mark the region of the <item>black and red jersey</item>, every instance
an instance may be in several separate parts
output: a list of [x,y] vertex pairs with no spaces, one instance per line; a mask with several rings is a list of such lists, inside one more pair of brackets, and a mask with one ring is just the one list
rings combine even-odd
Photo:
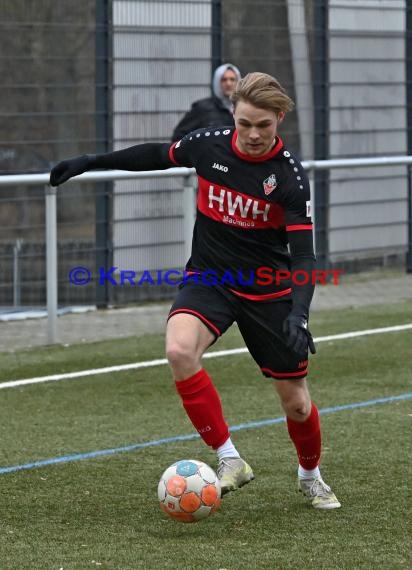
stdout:
[[[307,176],[298,159],[284,147],[282,140],[278,136],[275,146],[267,154],[255,158],[241,152],[236,146],[237,131],[233,127],[203,129],[192,132],[170,147],[169,156],[171,163],[176,166],[195,167],[198,179],[197,214],[193,237],[192,254],[186,268],[201,272],[214,271],[221,278],[229,271],[233,276],[242,275],[234,285],[229,279],[225,285],[234,292],[249,298],[279,298],[291,293],[290,282],[283,278],[279,280],[259,279],[263,268],[270,268],[276,274],[282,270],[293,271],[293,256],[314,260],[310,206],[310,190]],[[304,240],[298,238],[304,233]],[[255,276],[251,283],[250,275]]]
[[[234,127],[210,127],[189,133],[181,140],[171,145],[167,143],[147,143],[100,155],[86,156],[87,169],[107,168],[137,171],[167,169],[177,165],[196,168],[198,179],[197,216],[194,230],[192,252],[187,268],[202,274],[202,282],[207,272],[213,272],[219,282],[239,296],[258,301],[283,299],[292,293],[292,312],[307,319],[314,288],[311,274],[315,265],[310,207],[310,191],[307,177],[298,159],[286,149],[279,137],[268,154],[256,158],[240,152],[236,145],[237,132]],[[291,281],[278,274],[283,271],[292,273]],[[300,272],[299,283],[292,278]]]

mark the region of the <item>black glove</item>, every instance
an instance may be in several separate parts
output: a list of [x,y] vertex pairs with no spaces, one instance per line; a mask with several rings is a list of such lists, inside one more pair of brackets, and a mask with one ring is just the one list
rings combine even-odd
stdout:
[[292,315],[289,315],[285,320],[283,324],[283,331],[286,336],[286,344],[292,351],[299,355],[306,356],[309,349],[312,354],[316,353],[315,345],[311,334],[307,327],[307,321],[304,317],[300,317]]
[[89,170],[89,165],[91,161],[90,156],[86,155],[82,155],[74,158],[65,160],[59,163],[51,170],[50,177],[50,186],[57,186],[64,183],[72,177],[83,173]]

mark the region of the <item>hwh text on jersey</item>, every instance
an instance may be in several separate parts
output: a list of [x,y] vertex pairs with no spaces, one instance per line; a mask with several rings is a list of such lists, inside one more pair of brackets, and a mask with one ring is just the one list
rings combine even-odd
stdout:
[[241,195],[230,190],[222,188],[216,194],[214,185],[210,185],[209,188],[208,198],[209,202],[208,207],[211,209],[218,207],[218,211],[227,213],[231,216],[236,216],[240,214],[241,218],[245,219],[249,218],[255,220],[260,216],[261,216],[262,221],[267,222],[270,209],[270,204],[264,204],[264,209],[259,209],[260,207],[261,201]]

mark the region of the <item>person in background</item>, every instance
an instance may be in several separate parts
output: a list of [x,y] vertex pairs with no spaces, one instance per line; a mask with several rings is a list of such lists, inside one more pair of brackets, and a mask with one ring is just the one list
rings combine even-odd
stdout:
[[237,84],[241,77],[239,69],[231,63],[225,63],[217,68],[214,73],[212,86],[213,92],[212,96],[194,102],[191,108],[183,117],[174,129],[172,137],[172,142],[179,140],[188,133],[194,130],[205,127],[214,126],[233,126],[234,124],[232,105],[230,98]]

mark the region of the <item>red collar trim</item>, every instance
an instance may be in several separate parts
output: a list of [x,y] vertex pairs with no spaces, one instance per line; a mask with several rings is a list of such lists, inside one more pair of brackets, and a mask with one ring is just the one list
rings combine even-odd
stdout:
[[237,136],[237,132],[235,129],[232,136],[232,149],[234,153],[242,159],[249,162],[262,162],[272,158],[276,156],[282,149],[284,147],[283,142],[279,136],[276,136],[276,143],[274,147],[270,151],[265,154],[258,157],[253,157],[247,154],[242,152],[238,149],[236,145]]

